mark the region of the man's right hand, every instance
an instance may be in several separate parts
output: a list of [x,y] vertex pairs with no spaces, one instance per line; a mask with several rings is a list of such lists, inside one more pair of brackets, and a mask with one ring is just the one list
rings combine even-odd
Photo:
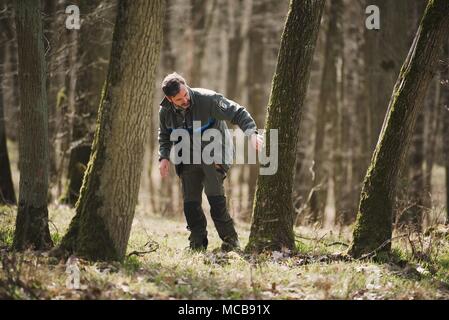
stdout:
[[159,168],[162,179],[163,178],[167,177],[169,173],[169,169],[170,163],[168,159],[162,159],[159,164]]

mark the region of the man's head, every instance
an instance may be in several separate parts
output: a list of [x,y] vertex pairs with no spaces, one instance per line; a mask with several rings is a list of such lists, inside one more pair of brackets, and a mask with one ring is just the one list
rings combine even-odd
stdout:
[[174,73],[167,75],[164,79],[162,83],[162,89],[164,93],[168,100],[177,106],[184,109],[190,107],[190,97],[185,80],[184,78],[175,72]]

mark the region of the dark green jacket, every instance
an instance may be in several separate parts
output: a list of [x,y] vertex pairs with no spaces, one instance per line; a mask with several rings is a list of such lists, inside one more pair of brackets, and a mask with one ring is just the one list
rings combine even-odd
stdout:
[[[159,133],[158,137],[159,145],[159,160],[164,159],[169,159],[170,151],[173,143],[170,139],[170,135],[173,129],[177,129],[182,128],[186,129],[192,127],[193,121],[200,121],[203,129],[214,128],[219,129],[226,142],[224,152],[233,155],[234,151],[233,149],[232,138],[226,131],[228,129],[225,120],[229,121],[233,124],[238,125],[243,132],[249,136],[257,131],[257,127],[255,122],[247,110],[235,102],[226,98],[222,95],[213,91],[201,88],[188,88],[190,99],[190,106],[184,113],[173,105],[166,97],[162,100],[159,111]],[[230,168],[230,163],[225,163],[223,160],[221,164],[226,171]],[[232,162],[233,157],[229,158]]]

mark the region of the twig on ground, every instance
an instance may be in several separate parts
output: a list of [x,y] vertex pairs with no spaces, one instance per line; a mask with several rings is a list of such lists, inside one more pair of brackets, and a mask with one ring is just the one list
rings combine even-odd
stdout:
[[136,251],[138,250],[133,251],[126,256],[129,257],[133,255],[140,256],[157,251],[160,248],[159,243],[153,240],[149,240],[143,247],[147,247],[150,249],[143,251]]

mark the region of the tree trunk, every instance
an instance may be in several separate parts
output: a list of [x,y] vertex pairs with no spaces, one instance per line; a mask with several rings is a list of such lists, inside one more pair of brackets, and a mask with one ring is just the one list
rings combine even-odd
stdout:
[[148,125],[150,121],[150,106],[153,102],[154,82],[162,39],[163,1],[123,0],[118,2],[118,11],[113,38],[111,56],[107,78],[100,104],[97,126],[90,159],[84,179],[76,209],[76,214],[61,244],[61,248],[92,260],[123,260],[126,251],[137,201],[143,163],[144,149],[149,134]]
[[46,0],[42,2],[42,9],[44,13],[43,20],[43,30],[46,41],[45,46],[46,56],[48,61],[47,66],[47,78],[46,82],[48,109],[48,125],[49,145],[51,146],[49,149],[49,191],[48,193],[50,202],[52,195],[51,189],[57,182],[57,161],[55,144],[56,136],[56,128],[57,124],[56,119],[56,104],[58,88],[55,79],[55,71],[57,63],[57,46],[56,42],[59,32],[57,22],[57,17],[56,13],[58,4],[55,0]]
[[100,61],[105,60],[110,52],[110,43],[108,37],[102,36],[103,32],[101,25],[94,17],[96,8],[103,2],[100,0],[79,0],[80,10],[83,14],[82,26],[80,30],[78,39],[77,62],[78,68],[76,77],[77,77],[75,88],[75,110],[72,129],[72,145],[69,159],[68,178],[68,186],[63,201],[67,204],[74,206],[78,198],[86,167],[89,160],[94,131],[94,127],[101,90],[106,76],[106,65]]
[[[193,86],[201,86],[202,74],[202,67],[204,64],[204,58],[207,41],[207,38],[211,28],[214,11],[217,4],[217,0],[206,1],[204,0],[191,0],[192,37],[192,43],[193,53],[188,82]],[[210,8],[207,4],[210,3]]]
[[[59,85],[58,98],[56,103],[58,128],[56,133],[59,138],[57,141],[57,145],[59,156],[57,184],[57,197],[61,197],[61,202],[65,202],[65,198],[67,189],[65,185],[66,181],[63,177],[68,176],[67,171],[68,167],[67,163],[69,159],[71,139],[71,130],[73,121],[75,98],[76,72],[77,39],[76,41],[77,34],[70,29],[66,29],[61,36],[59,45],[63,58],[60,64],[58,72],[58,77],[56,81]],[[64,20],[60,23],[65,23]]]
[[331,96],[333,105],[331,134],[333,138],[333,146],[331,150],[333,190],[335,214],[335,221],[341,225],[346,225],[350,221],[348,210],[349,209],[348,196],[350,192],[351,181],[349,172],[352,164],[350,155],[351,147],[351,124],[351,113],[350,105],[344,103],[344,86],[346,83],[344,68],[347,64],[352,63],[356,69],[356,63],[345,58],[344,53],[344,46],[345,48],[343,29],[343,14],[344,8],[343,1],[332,1],[331,8],[331,19],[335,19],[335,45],[333,61],[335,70],[335,76]]
[[344,44],[343,48],[341,68],[342,77],[337,84],[340,97],[337,101],[341,101],[341,120],[338,128],[333,128],[342,134],[332,134],[334,138],[341,137],[339,144],[334,147],[335,152],[339,150],[334,167],[339,167],[340,171],[334,169],[334,182],[334,189],[336,222],[342,226],[346,226],[353,223],[356,217],[360,192],[363,179],[369,160],[364,159],[363,149],[368,143],[367,131],[368,111],[364,100],[363,79],[364,75],[363,54],[363,47],[366,15],[363,1],[353,4],[352,0],[345,0],[342,15],[342,24]]
[[337,70],[343,43],[341,31],[341,22],[342,0],[336,0],[331,2],[326,39],[325,56],[318,104],[316,114],[317,123],[315,130],[314,161],[314,168],[315,170],[313,191],[310,198],[311,222],[314,223],[319,221],[320,225],[323,221],[328,189],[329,173],[330,165],[325,146],[326,126],[329,121],[329,115],[332,114],[332,119],[338,119],[337,82]]
[[357,257],[375,250],[389,252],[391,248],[392,222],[398,174],[404,162],[405,155],[415,126],[416,118],[420,111],[428,87],[432,79],[439,56],[440,49],[449,31],[449,3],[445,0],[431,0],[428,4],[408,56],[404,63],[395,86],[388,110],[376,149],[373,155],[372,161],[365,178],[353,239],[349,252],[352,256]]
[[[252,114],[253,118],[257,121],[261,106],[266,105],[266,101],[267,97],[265,83],[264,54],[266,43],[266,36],[267,30],[265,21],[268,4],[268,0],[261,0],[257,1],[253,1],[249,25],[248,40],[247,84],[248,90],[248,111]],[[248,186],[248,193],[247,204],[243,206],[249,208],[243,220],[249,221],[252,207],[254,200],[258,172],[259,168],[259,164],[252,164],[248,169],[249,173],[247,182]]]
[[[178,186],[180,182],[177,176],[168,175],[165,179],[160,179],[160,184],[158,187],[154,182],[151,175],[153,168],[153,162],[150,160],[149,171],[149,190],[151,202],[153,208],[153,212],[162,214],[163,216],[170,217],[176,216],[175,205],[177,199],[177,193],[173,192],[173,188]],[[174,37],[173,23],[174,21],[173,16],[174,4],[172,0],[166,0],[165,5],[166,9],[164,22],[163,23],[163,38],[161,58],[162,58],[162,68],[164,75],[174,72],[176,69],[177,58],[172,43],[172,37]],[[150,140],[149,151],[151,155],[156,151],[157,140],[152,137]],[[154,122],[151,122],[150,132],[155,132],[158,128],[154,126]],[[156,167],[159,167],[159,161],[155,160]],[[159,175],[159,170],[157,170],[157,175]]]
[[432,206],[431,192],[432,194],[432,173],[434,165],[437,145],[438,145],[437,140],[441,133],[442,118],[441,109],[441,103],[440,99],[441,95],[441,73],[438,71],[432,84],[433,89],[429,98],[428,104],[425,104],[428,119],[425,122],[424,141],[425,147],[423,152],[426,156],[423,160],[423,165],[425,162],[425,169],[423,172],[424,178],[424,189],[422,189],[423,203],[424,207],[430,209]]
[[[0,204],[16,204],[16,198],[12,179],[11,170],[7,147],[5,124],[4,111],[3,81],[4,72],[6,47],[0,42]],[[8,39],[5,37],[0,39],[0,41],[4,43]],[[5,30],[3,24],[6,22],[2,22],[1,26]]]
[[410,184],[409,197],[411,202],[408,208],[398,218],[398,227],[403,227],[406,225],[410,225],[417,231],[421,231],[421,227],[423,215],[424,197],[425,190],[424,171],[424,117],[423,110],[418,114],[414,132],[411,141],[409,164],[409,174]]
[[401,64],[404,60],[407,53],[407,19],[403,18],[398,18],[397,12],[407,12],[407,7],[410,0],[373,0],[368,3],[380,7],[381,19],[381,25],[380,30],[373,30],[365,29],[365,56],[367,101],[370,112],[369,115],[370,119],[368,126],[370,141],[367,145],[369,154],[372,154],[376,146],[386,110],[393,87],[398,75]]
[[[5,75],[9,75],[7,83],[9,90],[9,99],[5,100],[4,111],[5,116],[8,120],[5,124],[6,130],[9,140],[14,142],[18,142],[19,110],[19,93],[18,70],[18,58],[17,37],[15,28],[13,28],[15,15],[12,3],[14,1],[4,1],[6,4],[2,25],[3,32],[6,32],[8,38],[10,39],[7,43],[7,62],[4,67]],[[5,99],[7,95],[7,91],[3,91],[4,97]]]
[[[441,100],[443,108],[442,112],[443,122],[443,148],[445,172],[446,190],[446,224],[449,224],[449,64],[446,63],[441,74],[442,83],[444,84],[441,89]],[[449,61],[449,42],[447,39],[444,48],[444,60]]]
[[228,9],[229,18],[228,27],[229,31],[228,42],[228,58],[226,84],[226,96],[233,100],[238,101],[239,95],[239,68],[240,64],[239,61],[243,45],[243,40],[242,31],[244,16],[243,18],[244,10],[244,4],[243,0],[234,0],[229,2],[227,9]]
[[303,105],[305,98],[311,67],[312,60],[324,4],[324,0],[291,0],[290,6],[281,41],[276,71],[273,78],[271,95],[268,107],[268,112],[265,127],[268,133],[270,129],[279,129],[279,142],[271,147],[267,136],[267,151],[278,147],[279,164],[277,172],[273,175],[260,175],[258,180],[249,242],[246,248],[248,251],[279,250],[283,248],[295,249],[295,242],[293,228],[294,213],[292,199],[293,170],[295,166],[299,127]]
[[17,38],[18,42],[20,97],[21,103],[19,133],[19,165],[20,175],[18,211],[13,245],[15,249],[22,250],[28,247],[32,247],[37,250],[49,248],[52,244],[48,224],[47,194],[48,190],[48,129],[46,83],[46,68],[45,64],[42,25],[39,2],[32,0],[15,1]]

